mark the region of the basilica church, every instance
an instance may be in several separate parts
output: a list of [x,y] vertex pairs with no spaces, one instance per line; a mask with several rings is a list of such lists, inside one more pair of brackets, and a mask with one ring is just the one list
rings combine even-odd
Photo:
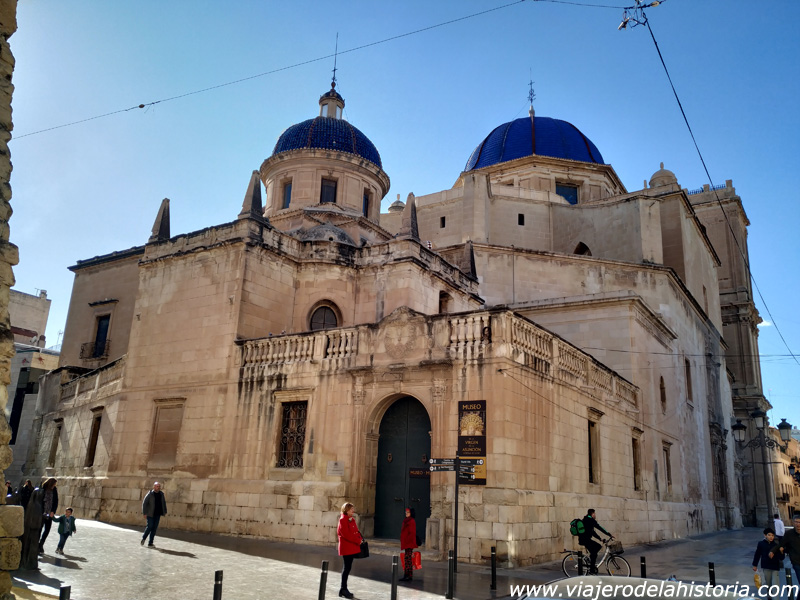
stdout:
[[42,379],[26,464],[27,475],[57,475],[61,494],[80,514],[111,522],[140,524],[142,495],[154,480],[162,482],[170,507],[163,526],[332,546],[341,504],[354,502],[361,530],[369,538],[398,538],[405,507],[413,507],[426,548],[447,552],[456,543],[460,561],[486,561],[493,545],[507,565],[553,560],[572,543],[568,522],[594,507],[605,528],[630,545],[742,525],[741,465],[729,431],[742,397],[764,403],[756,354],[755,308],[746,296],[750,280],[731,240],[746,246],[747,217],[732,184],[689,192],[663,164],[640,190],[628,191],[594,142],[572,123],[534,114],[498,125],[474,148],[462,148],[465,163],[452,188],[396,202],[380,213],[391,183],[378,149],[360,129],[342,118],[345,101],[332,85],[308,119],[283,131],[270,154],[229,202],[231,221],[184,234],[170,231],[170,200],[163,200],[150,236],[142,245],[77,262],[59,367]]

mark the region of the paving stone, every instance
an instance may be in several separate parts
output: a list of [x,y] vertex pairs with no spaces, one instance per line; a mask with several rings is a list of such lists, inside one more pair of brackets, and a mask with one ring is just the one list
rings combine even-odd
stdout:
[[[78,600],[98,599],[135,600],[148,597],[171,598],[210,598],[213,594],[215,570],[223,570],[223,598],[227,600],[298,599],[318,598],[321,561],[329,560],[326,598],[338,598],[341,563],[334,547],[273,542],[258,539],[160,529],[153,550],[139,545],[143,528],[112,525],[92,520],[77,520],[78,533],[67,542],[64,557],[54,554],[58,536],[51,533],[46,545],[46,553],[39,561],[40,571],[14,571],[14,588],[57,596],[60,585],[71,585],[71,598]],[[680,581],[702,583],[708,582],[708,562],[715,562],[717,584],[752,583],[751,561],[756,544],[763,537],[759,528],[746,528],[627,548],[624,555],[632,565],[633,575],[639,575],[640,556],[646,556],[648,577],[656,581],[675,575]],[[497,569],[497,591],[490,591],[491,572],[488,566],[459,564],[455,597],[459,600],[486,600],[492,598],[510,598],[511,585],[543,583],[562,578],[559,561],[516,569]],[[375,600],[390,598],[392,556],[399,556],[399,542],[390,540],[370,540],[371,557],[354,562],[349,587],[360,600]],[[400,582],[398,593],[399,600],[426,600],[444,598],[447,579],[447,562],[435,560],[434,552],[423,550],[423,569],[415,572],[415,581],[409,585]]]

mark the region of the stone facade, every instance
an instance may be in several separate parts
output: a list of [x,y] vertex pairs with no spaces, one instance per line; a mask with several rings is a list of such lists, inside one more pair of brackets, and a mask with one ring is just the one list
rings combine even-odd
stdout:
[[[14,354],[14,337],[11,330],[8,308],[10,289],[14,283],[12,267],[18,263],[18,251],[16,246],[9,242],[9,220],[12,212],[10,204],[11,194],[10,180],[11,170],[10,154],[8,145],[13,127],[11,115],[11,102],[13,90],[12,79],[14,59],[7,39],[16,31],[16,0],[5,0],[0,3],[0,407],[4,410],[8,402],[8,386],[10,382],[10,362]],[[17,537],[23,534],[23,512],[21,507],[0,505],[0,596],[9,596],[12,585],[10,572],[19,566],[21,544]],[[0,421],[0,467],[4,470],[12,463],[12,452],[8,445],[12,432],[4,417]]]
[[726,262],[675,176],[661,168],[642,191],[627,192],[610,165],[560,156],[531,154],[464,171],[450,190],[395,202],[385,215],[376,211],[390,184],[376,150],[360,131],[324,115],[344,101],[333,89],[320,99],[321,117],[287,128],[273,153],[251,177],[240,212],[234,221],[171,237],[168,199],[163,202],[146,245],[79,262],[72,268],[75,278],[60,367],[42,381],[31,436],[38,441],[27,458],[31,475],[58,475],[61,494],[82,515],[131,524],[141,523],[140,501],[154,479],[162,482],[171,508],[165,526],[333,545],[339,505],[355,502],[364,534],[387,537],[402,519],[402,506],[415,505],[427,546],[443,553],[454,544],[454,473],[427,471],[430,457],[453,457],[459,452],[462,405],[485,405],[485,485],[460,485],[458,508],[458,555],[463,561],[485,562],[493,545],[508,565],[553,560],[571,540],[567,523],[593,506],[605,527],[629,543],[647,542],[741,525],[729,428],[734,414],[719,277]]
[[51,302],[47,297],[47,292],[43,289],[36,296],[10,289],[9,296],[9,313],[15,342],[45,348],[45,333]]
[[[772,406],[763,394],[758,345],[758,324],[762,321],[755,304],[748,264],[747,229],[749,222],[740,197],[736,193],[730,179],[723,185],[711,190],[709,184],[690,193],[688,197],[714,245],[721,254],[722,262],[718,274],[723,336],[727,344],[726,361],[732,376],[732,400],[735,417],[748,425],[747,440],[758,438],[758,433],[749,415],[756,410],[768,411]],[[737,485],[743,523],[749,526],[770,526],[775,508],[775,500],[783,497],[786,491],[774,475],[772,468],[765,468],[764,462],[774,460],[768,456],[763,457],[742,447],[737,447],[736,461]],[[764,485],[772,491],[768,498],[764,493]]]

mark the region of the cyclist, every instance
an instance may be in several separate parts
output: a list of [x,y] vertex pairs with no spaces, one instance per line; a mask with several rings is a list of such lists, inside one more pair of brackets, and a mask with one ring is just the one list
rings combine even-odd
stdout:
[[597,522],[595,518],[595,509],[589,509],[586,516],[582,520],[584,527],[584,532],[579,535],[578,542],[586,548],[589,553],[591,566],[589,574],[597,574],[596,562],[598,553],[602,546],[596,542],[592,540],[592,537],[603,540],[595,530],[598,529],[607,535],[610,539],[614,539],[614,536],[608,532],[601,526]]

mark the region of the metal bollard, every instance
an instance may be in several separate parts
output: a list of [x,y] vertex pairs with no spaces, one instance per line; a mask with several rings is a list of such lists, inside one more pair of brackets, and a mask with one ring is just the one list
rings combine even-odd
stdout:
[[398,578],[398,574],[399,566],[398,564],[399,560],[397,554],[392,557],[392,576],[391,585],[390,600],[397,600]]
[[490,590],[497,590],[497,582],[496,547],[492,546],[491,549],[491,579]]
[[455,578],[454,567],[454,554],[452,550],[448,550],[448,578],[447,589],[445,597],[448,600],[452,600],[454,597],[454,582]]
[[584,574],[583,553],[579,549],[578,554],[578,575],[581,576]]
[[320,580],[319,591],[318,596],[318,600],[325,600],[326,588],[329,563],[327,560],[322,561]]
[[647,577],[646,572],[646,564],[645,557],[643,556],[641,557],[640,558],[640,567],[641,575],[640,575],[643,579]]
[[213,600],[222,600],[222,590],[223,570],[216,570],[214,578],[214,585]]
[[71,586],[64,586],[60,588],[59,593],[59,600],[70,600],[71,590]]
[[713,561],[708,563],[709,573],[709,582],[711,586],[715,586],[716,585],[715,578],[715,570]]

